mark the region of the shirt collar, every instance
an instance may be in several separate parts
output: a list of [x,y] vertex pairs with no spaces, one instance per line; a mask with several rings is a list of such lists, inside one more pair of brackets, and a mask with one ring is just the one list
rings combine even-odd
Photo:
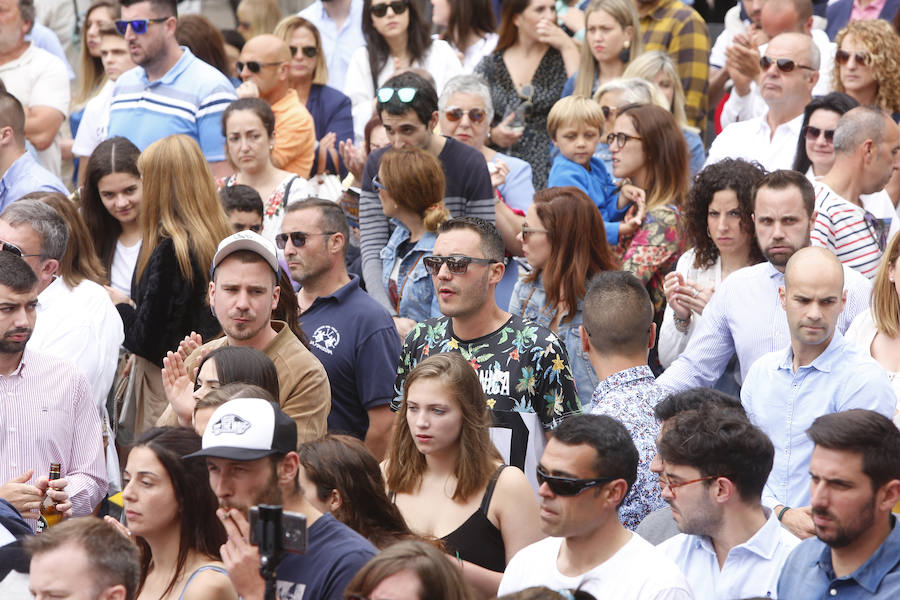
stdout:
[[357,276],[353,274],[349,274],[350,280],[349,282],[329,295],[317,297],[313,302],[307,312],[318,303],[328,301],[333,301],[341,304],[359,289],[359,280]]
[[168,71],[158,80],[150,82],[145,69],[141,68],[141,78],[144,84],[149,86],[162,85],[172,85],[177,77],[184,72],[194,57],[189,48],[185,46],[179,46],[182,52],[182,55],[172,68]]
[[[900,529],[896,525],[896,517],[890,515],[892,530],[878,549],[855,571],[849,575],[837,580],[853,580],[861,587],[874,597],[882,580],[900,563]],[[831,557],[831,547],[817,540],[822,546],[822,551],[814,557],[810,566],[816,566],[824,571],[829,580],[835,579]]]
[[[808,365],[799,368],[804,369],[815,369],[821,372],[830,373],[836,365],[842,358],[841,350],[844,345],[843,337],[839,331],[835,329],[832,339],[824,351],[818,356]],[[786,351],[779,368],[793,371],[793,348],[789,346]]]
[[615,373],[609,376],[599,383],[594,393],[595,397],[600,397],[616,387],[642,380],[656,381],[651,369],[646,365],[639,365]]
[[20,178],[20,176],[28,167],[30,162],[36,162],[26,150],[21,156],[14,161],[0,179],[0,190],[4,190],[10,185],[6,182],[12,182]]

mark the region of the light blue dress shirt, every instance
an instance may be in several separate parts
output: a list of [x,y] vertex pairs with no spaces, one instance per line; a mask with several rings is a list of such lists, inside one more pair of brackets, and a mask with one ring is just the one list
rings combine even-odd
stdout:
[[717,555],[711,539],[706,536],[679,534],[659,545],[660,550],[676,563],[688,580],[696,599],[733,599],[757,597],[776,597],[776,588],[782,568],[790,553],[801,541],[781,526],[772,510],[764,508],[768,518],[763,526],[747,541],[730,549],[724,563],[720,568]]
[[889,418],[893,417],[896,399],[884,369],[869,356],[845,340],[837,331],[824,352],[808,365],[793,371],[793,353],[791,348],[763,355],[750,369],[742,386],[741,399],[749,419],[769,436],[775,448],[774,462],[762,498],[763,504],[771,508],[781,504],[793,507],[810,505],[808,468],[814,444],[805,431],[818,416],[858,408],[874,410]]
[[789,556],[778,584],[778,597],[786,600],[799,599],[806,600],[835,598],[842,600],[900,599],[900,527],[896,527],[896,518],[891,516],[893,530],[878,549],[852,574],[838,578],[833,571],[830,547],[815,537],[803,541]]
[[352,0],[349,14],[339,30],[336,24],[326,12],[322,0],[318,0],[301,11],[299,15],[313,23],[319,31],[321,36],[323,49],[326,59],[329,76],[327,85],[338,90],[343,90],[347,71],[353,51],[366,44],[361,27],[363,7],[363,0]]
[[[742,380],[756,360],[766,353],[784,349],[790,345],[790,335],[786,315],[778,295],[778,288],[784,285],[784,276],[769,261],[738,270],[724,280],[704,310],[702,320],[684,352],[657,380],[659,384],[674,392],[702,386],[712,387],[724,372],[732,355],[736,353],[740,363]],[[867,278],[844,266],[844,288],[847,293],[847,301],[836,328],[843,334],[857,315],[868,308],[871,284]]]
[[8,169],[0,179],[0,213],[9,204],[19,199],[26,194],[39,191],[60,192],[68,196],[68,191],[59,178],[39,164],[29,152],[24,152]]

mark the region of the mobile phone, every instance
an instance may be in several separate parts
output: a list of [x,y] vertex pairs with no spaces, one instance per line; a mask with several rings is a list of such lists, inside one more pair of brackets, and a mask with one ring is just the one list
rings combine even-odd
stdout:
[[[250,537],[249,543],[258,547],[265,534],[265,527],[271,525],[280,525],[272,533],[281,538],[282,551],[296,553],[305,553],[308,545],[307,534],[306,516],[299,513],[284,511],[280,511],[280,507],[271,507],[263,506],[264,509],[277,508],[280,513],[280,523],[271,521],[267,518],[261,518],[259,506],[252,506],[249,513]],[[270,510],[263,513],[272,514]]]

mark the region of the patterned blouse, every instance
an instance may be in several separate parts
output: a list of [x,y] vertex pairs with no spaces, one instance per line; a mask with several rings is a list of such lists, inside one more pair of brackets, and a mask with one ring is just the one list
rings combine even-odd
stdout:
[[[310,196],[310,187],[308,181],[294,174],[289,174],[277,185],[268,198],[262,198],[264,211],[262,235],[271,241],[281,232],[281,224],[283,220],[283,211],[285,206],[296,201],[302,200]],[[228,177],[217,179],[216,183],[219,190],[237,184],[237,173]]]

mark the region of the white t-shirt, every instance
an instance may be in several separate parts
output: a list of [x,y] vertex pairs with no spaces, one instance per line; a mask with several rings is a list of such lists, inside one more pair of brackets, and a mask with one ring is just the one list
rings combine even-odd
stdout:
[[610,558],[587,572],[573,577],[564,575],[557,569],[557,561],[563,538],[549,537],[523,548],[510,561],[501,581],[497,596],[513,593],[534,586],[544,586],[554,589],[581,589],[592,594],[597,598],[607,598],[619,600],[686,600],[694,597],[685,578],[676,565],[657,548],[636,534],[632,534],[632,539]]
[[99,90],[97,94],[86,103],[84,112],[76,135],[73,142],[72,151],[75,156],[89,157],[100,142],[106,139],[109,120],[109,111],[115,83],[111,80],[107,80],[103,87]]
[[124,245],[121,241],[117,241],[112,264],[110,270],[110,275],[111,287],[115,288],[130,297],[132,280],[138,257],[142,244],[140,239],[137,243],[130,247]]

